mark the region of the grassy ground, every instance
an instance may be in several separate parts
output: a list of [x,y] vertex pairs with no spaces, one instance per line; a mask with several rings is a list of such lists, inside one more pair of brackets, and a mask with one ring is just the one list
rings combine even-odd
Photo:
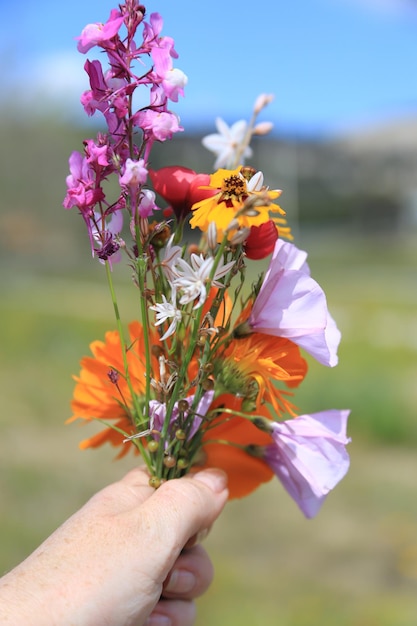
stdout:
[[[328,234],[325,238],[305,237],[297,242],[309,250],[313,274],[327,291],[330,307],[344,333],[339,366],[331,371],[311,361],[310,373],[296,397],[302,412],[331,408],[353,408],[350,427],[352,467],[348,475],[331,496],[316,520],[306,522],[279,484],[272,482],[244,501],[230,503],[206,542],[216,566],[216,580],[210,592],[200,601],[199,624],[304,626],[315,624],[346,626],[413,626],[417,609],[417,500],[416,496],[417,454],[417,385],[417,306],[415,238],[356,239]],[[20,267],[0,273],[2,285],[0,339],[0,385],[2,397],[0,432],[0,571],[6,570],[21,559],[98,488],[119,477],[135,462],[130,458],[113,464],[113,450],[79,452],[76,445],[90,427],[65,426],[72,389],[71,373],[77,373],[79,358],[88,352],[88,343],[114,326],[110,304],[99,270],[75,279],[66,274],[59,278],[52,269],[34,272]],[[120,297],[123,312],[132,311],[131,289],[122,287]]]

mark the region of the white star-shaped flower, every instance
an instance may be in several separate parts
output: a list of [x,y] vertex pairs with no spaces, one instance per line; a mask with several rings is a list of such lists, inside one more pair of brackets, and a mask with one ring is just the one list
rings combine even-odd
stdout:
[[173,289],[172,297],[172,301],[168,302],[164,294],[162,294],[163,302],[150,306],[150,309],[156,312],[156,319],[155,326],[159,326],[168,320],[172,318],[172,322],[167,330],[161,338],[161,341],[165,340],[175,332],[177,325],[181,320],[182,315],[180,310],[176,306],[176,291]]
[[162,257],[160,262],[163,270],[167,278],[171,282],[175,278],[176,274],[175,269],[175,265],[182,253],[182,248],[179,246],[173,245],[174,235],[172,235],[168,241],[166,246],[163,251]]
[[235,167],[239,164],[243,164],[244,160],[252,155],[252,151],[250,147],[244,144],[248,127],[247,121],[243,120],[237,121],[230,128],[222,118],[216,118],[216,125],[218,133],[208,135],[202,139],[203,145],[217,156],[214,166],[217,169],[222,167],[231,168]]
[[[201,255],[192,254],[190,260],[190,264],[180,257],[177,262],[177,277],[173,282],[175,287],[180,289],[182,293],[180,300],[180,304],[187,304],[197,299],[194,309],[202,306],[206,299],[207,295],[206,283],[210,282],[210,277],[215,259],[211,256],[206,259]],[[218,287],[222,287],[219,279],[226,275],[236,261],[225,264],[221,260],[212,278],[211,284]]]

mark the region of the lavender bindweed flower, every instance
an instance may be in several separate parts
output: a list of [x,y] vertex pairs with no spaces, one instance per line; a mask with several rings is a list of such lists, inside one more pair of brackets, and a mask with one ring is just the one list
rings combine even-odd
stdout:
[[350,441],[346,434],[346,428],[349,411],[329,410],[309,415],[304,415],[282,422],[270,422],[270,430],[274,442],[264,449],[264,460],[268,463],[287,491],[308,518],[315,517],[328,494],[345,475],[349,467],[349,456],[345,448]]
[[341,335],[333,319],[328,311],[326,297],[320,286],[311,278],[309,268],[306,262],[307,254],[290,243],[278,239],[264,280],[259,293],[255,301],[248,322],[252,331],[290,339],[308,352],[321,363],[328,366],[334,366],[338,363],[337,350]]

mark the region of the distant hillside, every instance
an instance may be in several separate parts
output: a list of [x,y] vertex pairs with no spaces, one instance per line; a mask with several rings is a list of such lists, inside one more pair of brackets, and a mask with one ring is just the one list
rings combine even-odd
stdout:
[[374,152],[382,152],[386,153],[399,152],[417,152],[417,113],[414,115],[391,121],[353,130],[349,133],[338,138],[334,143],[342,149],[352,151],[357,153]]

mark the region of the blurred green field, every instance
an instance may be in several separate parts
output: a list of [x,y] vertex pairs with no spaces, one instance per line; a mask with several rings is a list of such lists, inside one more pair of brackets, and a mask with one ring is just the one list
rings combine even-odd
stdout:
[[[216,579],[209,593],[199,601],[199,626],[247,626],[255,624],[289,626],[325,625],[352,626],[413,626],[417,615],[417,415],[417,260],[415,235],[366,239],[331,232],[313,236],[303,233],[296,243],[308,250],[313,275],[325,288],[331,310],[343,332],[339,367],[330,370],[310,361],[310,373],[295,397],[301,412],[332,408],[351,408],[350,435],[351,470],[313,521],[305,521],[278,483],[272,482],[244,501],[230,503],[206,542],[215,564]],[[79,452],[76,443],[95,427],[65,426],[72,390],[71,373],[77,373],[80,357],[88,352],[88,343],[115,325],[102,271],[86,256],[86,273],[58,272],[52,259],[48,269],[31,269],[30,264],[1,268],[0,382],[2,401],[0,428],[0,571],[5,571],[20,560],[97,489],[122,475],[136,461],[132,458],[113,463],[113,449]],[[125,320],[135,317],[133,291],[124,283],[118,293]]]
[[[415,626],[417,608],[417,232],[365,237],[354,229],[314,233],[306,232],[301,224],[295,243],[308,250],[312,274],[326,290],[329,306],[343,333],[339,366],[331,371],[310,360],[310,372],[295,397],[301,413],[331,408],[351,408],[350,435],[351,470],[313,521],[306,521],[277,482],[269,483],[246,500],[230,503],[206,542],[217,572],[211,591],[200,600],[198,626],[254,626],[334,626]],[[73,386],[71,374],[78,372],[80,357],[88,353],[88,344],[115,326],[102,268],[90,258],[86,236],[79,216],[61,209],[68,155],[90,131],[75,131],[51,120],[37,126],[12,124],[3,116],[0,159],[0,388],[2,403],[0,418],[0,573],[12,567],[99,488],[122,475],[136,461],[132,458],[113,463],[113,449],[79,452],[77,442],[94,431],[94,426],[65,425]],[[118,293],[124,320],[137,316],[132,290],[125,280]]]

